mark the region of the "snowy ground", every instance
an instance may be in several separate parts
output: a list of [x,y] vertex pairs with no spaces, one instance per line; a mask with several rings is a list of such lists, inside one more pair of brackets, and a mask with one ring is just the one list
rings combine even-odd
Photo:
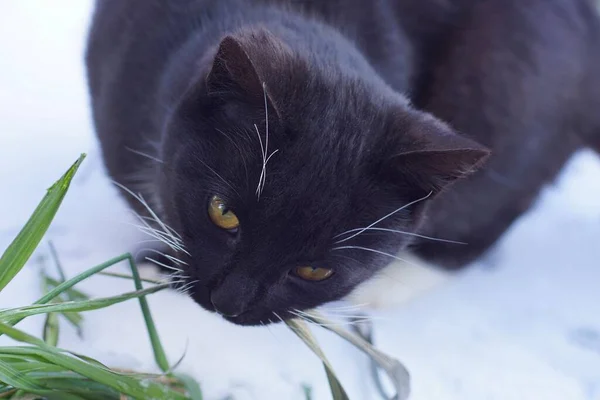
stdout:
[[[505,238],[492,257],[449,284],[394,311],[378,314],[375,337],[381,349],[404,361],[413,376],[413,400],[600,400],[600,160],[590,152],[582,152],[573,159],[557,185],[546,191],[535,210],[521,220]],[[6,246],[38,202],[45,190],[82,151],[90,154],[48,235],[56,244],[69,276],[125,251],[142,238],[127,222],[130,217],[104,175],[91,128],[81,60],[84,32],[89,18],[90,0],[30,0],[4,0],[0,6],[0,235],[0,250]],[[329,399],[323,370],[315,357],[285,327],[245,328],[235,327],[206,312],[176,293],[159,293],[149,300],[172,362],[188,349],[180,369],[199,378],[208,399],[221,399],[231,393],[238,399],[302,399],[300,387],[304,382],[314,388],[315,399]],[[110,365],[146,370],[155,369],[137,303],[133,302],[86,314],[83,342],[67,325],[63,326],[60,345],[100,358]],[[378,399],[368,378],[365,358],[333,336],[317,332],[353,399]],[[32,262],[0,296],[0,308],[27,304],[40,296],[37,266]],[[104,296],[132,289],[128,282],[109,278],[95,278],[81,286],[92,295]],[[29,319],[21,327],[40,335],[41,319]]]

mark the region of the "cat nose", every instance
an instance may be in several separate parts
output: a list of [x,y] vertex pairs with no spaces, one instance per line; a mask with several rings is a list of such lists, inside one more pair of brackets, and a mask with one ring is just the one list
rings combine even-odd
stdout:
[[257,289],[256,283],[247,276],[244,272],[232,271],[224,277],[219,284],[212,288],[210,295],[210,300],[216,312],[226,317],[234,318],[246,312],[250,303],[254,299]]
[[240,302],[237,302],[233,299],[231,299],[231,295],[227,293],[222,290],[217,290],[211,292],[210,300],[217,313],[223,316],[233,318],[237,317],[244,312],[244,304]]

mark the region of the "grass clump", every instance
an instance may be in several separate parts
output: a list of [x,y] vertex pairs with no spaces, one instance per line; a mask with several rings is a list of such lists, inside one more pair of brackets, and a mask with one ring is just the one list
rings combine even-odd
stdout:
[[[199,384],[191,377],[175,373],[166,356],[145,297],[167,288],[168,284],[154,282],[144,289],[136,264],[130,254],[121,255],[89,269],[70,279],[66,278],[53,247],[51,253],[59,272],[60,279],[54,279],[43,272],[42,279],[43,296],[30,305],[9,309],[0,309],[0,335],[6,335],[18,343],[13,346],[0,346],[0,399],[25,400],[40,399],[55,400],[125,400],[129,399],[178,400],[199,400],[203,398]],[[132,299],[138,299],[153,350],[156,363],[163,374],[152,374],[112,369],[92,358],[57,347],[60,329],[58,316],[62,316],[80,332],[83,312],[103,308]],[[49,188],[46,194],[21,231],[0,258],[0,292],[17,275],[35,251],[58,210],[85,155],[81,156],[56,183]],[[403,367],[396,361],[384,356],[359,336],[326,323],[322,316],[315,313],[309,314],[309,319],[325,326],[367,353],[379,367],[383,368],[392,379],[398,392],[394,399],[403,400],[407,397],[408,375]],[[97,274],[132,279],[135,290],[116,296],[95,299],[91,299],[84,293],[74,288],[76,284]],[[334,400],[344,400],[349,398],[304,320],[291,320],[286,323],[313,351],[323,362]],[[44,328],[40,339],[14,327],[21,320],[37,314],[45,314]],[[131,269],[131,275],[108,273],[105,269],[125,261]],[[307,390],[307,398],[312,397]]]

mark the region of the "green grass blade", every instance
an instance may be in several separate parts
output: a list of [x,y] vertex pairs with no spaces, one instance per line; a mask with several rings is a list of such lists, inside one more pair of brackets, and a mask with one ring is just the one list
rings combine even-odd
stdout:
[[52,346],[56,346],[58,342],[59,333],[59,329],[58,314],[56,313],[47,313],[46,318],[43,329],[43,339],[47,344]]
[[[105,307],[118,302],[127,300],[123,296],[131,298],[136,297],[140,298],[140,305],[142,309],[157,363],[163,371],[169,371],[169,365],[146,301],[143,296],[168,287],[168,284],[162,284],[154,287],[107,299],[88,300],[84,302],[55,304],[46,305],[47,303],[56,299],[67,290],[77,294],[72,287],[78,283],[111,266],[126,260],[130,263],[132,270],[132,278],[136,283],[136,288],[141,287],[141,280],[131,254],[124,254],[92,268],[63,283],[53,280],[54,288],[35,302],[33,306],[24,307],[0,312],[0,319],[12,325],[16,324],[24,318],[31,315],[48,312],[63,312],[65,316],[69,315],[68,311],[85,311]],[[78,298],[84,297],[76,294]]]
[[30,316],[52,312],[76,312],[89,311],[103,308],[132,299],[154,293],[169,287],[169,284],[163,284],[145,289],[127,293],[117,296],[84,301],[47,304],[41,304],[26,306],[0,311],[0,321],[7,323],[25,318]]
[[115,257],[107,261],[89,269],[70,279],[60,284],[40,298],[33,304],[46,304],[64,292],[71,289],[75,285],[99,272],[112,266],[122,261],[128,260],[132,256],[129,254],[125,254]]
[[[94,381],[108,386],[116,390],[120,393],[124,393],[135,398],[144,399],[169,400],[186,400],[185,396],[164,386],[150,380],[140,381],[128,376],[98,366],[68,355],[64,351],[48,345],[40,340],[7,324],[0,323],[0,331],[15,340],[34,345],[36,347],[20,347],[2,348],[2,352],[6,354],[16,354],[26,356],[34,356],[43,358],[49,363],[61,366],[80,375],[84,376]],[[16,387],[22,388],[5,381],[0,378],[0,380]]]
[[43,396],[47,399],[58,400],[58,399],[65,400],[86,400],[78,396],[66,392],[58,393],[41,386],[38,382],[25,376],[9,364],[3,361],[0,361],[0,382],[3,382],[15,388],[17,388],[25,392]]
[[59,180],[49,188],[45,196],[39,204],[23,228],[14,240],[8,247],[0,259],[0,291],[7,285],[22,268],[28,260],[44,235],[59,208],[73,178],[75,174],[85,157],[83,153],[79,158]]
[[[169,364],[152,317],[147,301],[145,297],[139,297],[140,306],[145,322],[151,343],[155,359],[160,369],[166,373],[170,370]],[[132,257],[130,257],[129,262],[134,280],[136,290],[139,291],[143,289],[143,287],[137,266]]]
[[124,393],[138,399],[175,400],[186,400],[184,395],[168,388],[149,379],[144,381],[141,381],[132,377],[114,372],[83,361],[60,352],[49,346],[44,348],[40,347],[30,347],[12,348],[10,351],[16,354],[27,355],[35,354],[44,358],[49,362],[63,367],[86,377],[96,382],[109,386],[121,393]]
[[373,360],[378,367],[384,370],[392,382],[397,393],[394,397],[394,400],[405,400],[409,398],[410,392],[410,375],[407,369],[397,360],[392,358],[378,350],[360,336],[344,329],[333,323],[314,310],[303,314],[309,320],[336,334],[346,340],[365,353]]
[[[99,275],[118,278],[131,280],[135,280],[134,276],[120,273],[103,271],[98,273],[98,275]],[[155,284],[159,284],[164,283],[164,280],[158,280],[145,278],[141,278],[139,279],[143,282]]]
[[70,393],[81,396],[84,400],[120,400],[120,394],[115,390],[105,385],[94,382],[87,379],[78,378],[72,379],[62,378],[54,379],[50,378],[48,379],[40,379],[40,383],[52,388],[55,391],[59,393]]
[[48,243],[51,255],[52,258],[59,273],[61,283],[67,280],[66,275],[63,268],[54,245],[51,241]]
[[19,355],[15,355],[13,350],[15,346],[2,346],[4,347],[0,347],[0,359],[11,363],[12,364],[16,362],[20,362],[45,363],[44,359],[36,357],[34,354],[28,357],[23,357]]
[[312,387],[309,386],[305,384],[305,385],[302,386],[303,391],[305,396],[305,400],[312,400],[313,396],[312,395]]
[[0,399],[10,398],[12,399],[16,399],[16,394],[18,391],[18,390],[11,387],[2,387],[4,388],[0,389]]
[[[57,366],[48,365],[44,359],[30,354],[27,358],[20,354],[15,355],[15,348],[10,346],[6,347],[0,347],[0,360],[10,361],[12,366],[16,363],[21,362],[41,368],[48,368],[55,367]],[[109,370],[107,366],[94,359],[74,352],[58,349],[59,351],[68,353],[89,363],[94,364],[101,368]],[[31,340],[40,340],[30,336],[21,336],[21,341],[34,345],[39,343]]]
[[[58,314],[54,313],[48,313],[46,316],[43,328],[43,338],[46,343],[51,345],[56,346],[58,342],[59,328]],[[42,268],[42,279],[43,291],[47,292],[49,287],[44,270]]]
[[[37,300],[34,304],[45,304],[53,300],[80,282],[118,263],[132,258],[130,254],[126,253],[111,259],[105,262],[91,268],[85,271],[63,283],[60,284]],[[24,317],[16,318],[8,322],[10,325],[14,325],[21,321]],[[0,337],[2,334],[0,331]]]
[[186,390],[188,396],[190,400],[203,400],[203,396],[199,385],[196,380],[189,376],[184,374],[176,374],[176,378],[182,382]]
[[[60,314],[75,328],[79,337],[82,337],[82,329],[81,325],[83,318],[80,313],[72,312],[65,312]],[[51,300],[54,303],[62,303],[66,300],[63,299],[63,294],[71,301],[80,300],[89,300],[88,296],[72,288],[60,295]],[[46,275],[46,274],[42,269],[42,280],[44,293],[47,293],[62,283],[55,280]],[[55,323],[48,315],[47,317],[46,324]],[[56,329],[59,329],[58,323],[58,319],[56,319]],[[45,324],[44,332],[46,333],[47,326]]]
[[13,368],[9,363],[0,360],[0,381],[8,385],[30,392],[40,394],[44,394],[48,391],[41,386],[38,385],[35,381],[28,378],[23,374],[19,371]]
[[46,363],[41,358],[39,362],[35,360],[23,361],[25,359],[18,356],[12,359],[8,358],[3,358],[3,361],[9,362],[10,366],[21,373],[26,373],[33,377],[37,375],[50,376],[59,377],[57,376],[62,376],[71,378],[77,375],[72,372],[66,371],[62,367]]
[[60,315],[63,315],[68,322],[74,327],[79,337],[82,338],[82,330],[81,323],[83,322],[83,318],[80,313],[72,312],[65,312]]
[[285,322],[292,330],[321,360],[324,366],[328,379],[332,395],[334,400],[349,400],[349,398],[335,374],[331,365],[304,321],[297,319],[285,320]]
[[[89,296],[86,294],[74,288],[70,288],[64,291],[64,293],[68,299],[73,301],[80,300],[89,300]],[[66,281],[59,281],[48,276],[45,276],[45,280],[47,281],[48,289],[48,293],[53,290],[57,287]]]

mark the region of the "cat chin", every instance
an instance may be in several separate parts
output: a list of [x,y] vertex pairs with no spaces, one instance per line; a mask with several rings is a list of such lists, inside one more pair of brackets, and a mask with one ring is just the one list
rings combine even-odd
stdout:
[[361,284],[350,293],[344,300],[352,304],[358,305],[375,310],[389,309],[400,306],[432,289],[438,287],[451,279],[453,274],[424,261],[409,252],[401,252],[398,256],[401,260],[394,261],[379,272],[372,278]]

